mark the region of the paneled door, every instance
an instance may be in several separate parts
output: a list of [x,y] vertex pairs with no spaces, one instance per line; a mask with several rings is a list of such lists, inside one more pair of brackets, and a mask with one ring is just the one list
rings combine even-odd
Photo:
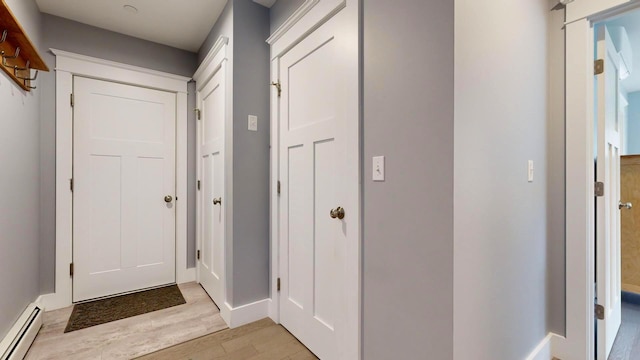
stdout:
[[619,58],[605,25],[597,29],[597,56],[602,62],[602,72],[596,76],[595,83],[597,102],[596,112],[597,126],[597,181],[604,183],[604,195],[596,198],[596,244],[597,304],[601,307],[602,317],[597,324],[597,359],[607,359],[611,350],[621,324],[621,255],[620,212],[624,207],[620,200],[620,133],[622,124],[618,115],[620,86],[618,65]]
[[225,164],[224,152],[226,100],[225,75],[225,67],[223,64],[198,92],[198,100],[200,112],[199,130],[198,134],[200,187],[198,224],[200,235],[198,270],[200,283],[214,301],[219,307],[223,306],[225,300],[224,296],[225,236],[225,211],[228,201],[224,196],[225,184],[224,168]]
[[73,301],[75,302],[145,289],[175,282],[175,201],[176,185],[175,181],[176,94],[167,92],[75,76],[74,81],[73,158]]
[[353,339],[357,348],[357,338],[350,337],[349,318],[358,309],[349,309],[350,300],[358,298],[359,288],[347,286],[358,265],[358,259],[348,258],[348,247],[356,245],[359,240],[359,192],[358,109],[357,66],[353,67],[350,59],[357,56],[357,31],[352,31],[358,21],[350,22],[347,10],[342,10],[279,58],[279,70],[281,85],[279,131],[279,178],[281,182],[281,194],[279,198],[279,272],[281,280],[280,305],[280,322],[295,336],[320,358],[329,360],[348,358],[345,343]]

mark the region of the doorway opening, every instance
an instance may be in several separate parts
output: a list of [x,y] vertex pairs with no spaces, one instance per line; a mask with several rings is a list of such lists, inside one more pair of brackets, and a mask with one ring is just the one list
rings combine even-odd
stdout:
[[640,336],[640,283],[640,209],[632,207],[640,204],[640,61],[640,10],[632,10],[597,23],[594,27],[595,70],[594,91],[595,100],[594,113],[594,142],[596,195],[595,218],[595,298],[596,310],[595,333],[595,351],[597,359],[629,359],[640,351],[640,345],[634,339]]

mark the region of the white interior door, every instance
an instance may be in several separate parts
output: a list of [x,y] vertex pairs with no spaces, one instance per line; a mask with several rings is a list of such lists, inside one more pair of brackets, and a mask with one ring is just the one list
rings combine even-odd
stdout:
[[175,155],[176,95],[172,93],[75,76],[74,80],[73,217],[73,259],[74,263],[73,300],[79,301],[128,292],[175,282]]
[[[357,67],[352,67],[351,56],[357,58],[357,38],[348,23],[348,12],[343,10],[292,48],[279,59],[279,71],[282,89],[280,100],[279,137],[279,177],[281,184],[279,227],[279,272],[281,280],[280,305],[280,322],[295,336],[320,358],[329,360],[353,357],[346,354],[348,345],[357,346],[357,338],[350,337],[350,322],[357,318],[350,317],[348,305],[352,299],[358,299],[358,286],[347,287],[351,275],[350,268],[357,269],[358,259],[348,258],[348,247],[359,243],[359,190],[358,110]],[[344,218],[331,216],[338,215],[338,208],[344,209]]]
[[607,359],[611,350],[621,323],[621,269],[620,238],[620,211],[618,205],[620,201],[620,131],[622,124],[618,115],[619,89],[618,61],[617,54],[605,26],[601,26],[598,30],[597,53],[598,59],[604,60],[604,72],[596,76],[597,130],[597,181],[604,183],[605,187],[604,196],[596,198],[596,243],[597,303],[604,307],[604,320],[598,320],[597,337],[597,359]]
[[199,148],[199,165],[200,183],[198,223],[200,234],[200,242],[199,246],[200,258],[198,263],[199,279],[200,283],[217,305],[221,307],[225,300],[224,296],[225,238],[225,211],[228,200],[225,196],[225,157],[224,150],[226,106],[225,69],[223,65],[207,83],[198,91],[198,98],[200,113],[198,144]]

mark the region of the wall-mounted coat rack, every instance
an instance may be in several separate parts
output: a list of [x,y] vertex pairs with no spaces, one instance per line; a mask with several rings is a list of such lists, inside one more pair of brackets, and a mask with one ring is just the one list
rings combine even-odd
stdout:
[[[24,30],[6,4],[4,0],[0,0],[0,67],[22,88],[27,91],[37,88],[33,84],[37,77],[39,71],[49,71],[49,70]],[[33,75],[31,70],[36,71]]]

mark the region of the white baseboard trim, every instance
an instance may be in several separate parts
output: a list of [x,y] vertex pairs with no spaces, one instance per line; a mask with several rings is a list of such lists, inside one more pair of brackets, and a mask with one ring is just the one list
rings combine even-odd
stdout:
[[43,316],[44,310],[35,303],[31,303],[24,311],[5,337],[0,342],[0,359],[5,360],[22,360],[26,354],[43,324]]
[[564,360],[569,359],[576,358],[575,353],[575,348],[573,352],[571,347],[566,338],[566,337],[552,333],[550,333],[551,337],[551,344],[553,359],[560,359]]
[[50,311],[59,309],[67,307],[73,305],[69,303],[69,299],[60,296],[56,293],[52,293],[48,294],[44,294],[39,296],[35,302],[37,304],[45,311]]
[[552,359],[552,340],[553,334],[549,333],[536,347],[526,359],[527,360],[548,360]]
[[180,284],[187,283],[196,281],[196,269],[195,267],[193,268],[188,268],[184,270],[180,271],[177,272],[176,284]]
[[235,328],[244,325],[269,317],[269,312],[271,301],[271,299],[265,299],[253,303],[233,308],[229,304],[225,302],[221,309],[221,316],[230,328]]

